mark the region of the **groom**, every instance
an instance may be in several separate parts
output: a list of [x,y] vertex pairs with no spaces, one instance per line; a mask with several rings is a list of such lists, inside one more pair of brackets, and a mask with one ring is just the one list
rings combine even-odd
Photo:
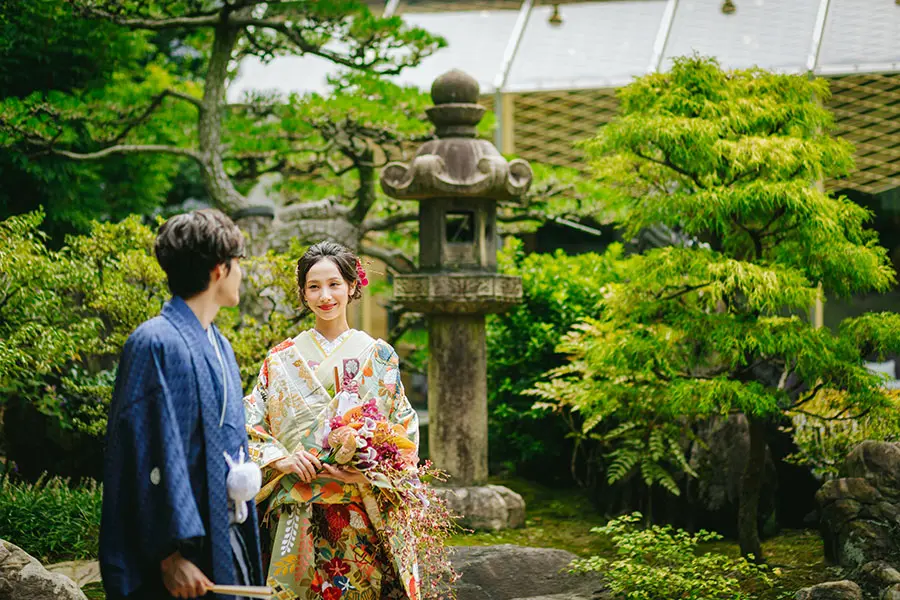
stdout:
[[240,374],[230,344],[211,323],[221,307],[237,306],[242,273],[238,260],[245,250],[241,231],[225,215],[212,209],[174,216],[161,227],[154,247],[157,259],[166,274],[173,298],[163,306],[162,313],[139,326],[124,345],[108,420],[100,542],[100,565],[108,599],[192,598],[204,595],[212,584],[260,585],[261,581],[258,531],[252,499],[247,505],[230,499],[226,481],[230,469],[225,454],[236,461],[247,449]]

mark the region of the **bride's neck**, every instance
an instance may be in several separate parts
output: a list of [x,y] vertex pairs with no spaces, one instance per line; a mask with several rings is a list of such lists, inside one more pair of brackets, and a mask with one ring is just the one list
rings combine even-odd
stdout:
[[333,341],[338,337],[349,329],[349,325],[346,317],[329,320],[317,320],[315,327],[316,330],[329,341]]

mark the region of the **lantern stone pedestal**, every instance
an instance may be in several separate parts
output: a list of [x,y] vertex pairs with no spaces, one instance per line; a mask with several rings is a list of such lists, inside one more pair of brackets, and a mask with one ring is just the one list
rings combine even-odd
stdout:
[[493,530],[524,525],[526,507],[520,495],[504,487],[486,484],[488,473],[488,447],[485,314],[502,312],[522,300],[521,278],[496,273],[497,233],[497,200],[517,200],[527,191],[533,177],[529,164],[519,159],[507,162],[490,142],[476,138],[476,126],[486,110],[478,104],[478,82],[461,71],[453,70],[436,79],[431,91],[435,106],[426,110],[439,139],[424,143],[410,164],[389,163],[381,174],[382,188],[389,197],[419,201],[420,273],[395,276],[394,302],[409,310],[425,313],[429,320],[429,445],[432,462],[452,476],[448,486],[442,489],[446,499],[465,527]]

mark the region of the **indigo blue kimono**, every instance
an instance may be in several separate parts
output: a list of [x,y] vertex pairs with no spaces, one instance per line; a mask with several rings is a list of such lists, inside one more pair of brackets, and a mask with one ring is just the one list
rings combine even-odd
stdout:
[[[237,458],[241,446],[248,456],[240,374],[230,345],[213,325],[213,334],[220,347],[229,383],[223,387],[221,364],[215,350],[196,316],[180,297],[166,303],[160,315],[142,324],[129,338],[123,350],[108,420],[100,542],[100,568],[107,594],[118,596],[162,590],[160,561],[177,549],[191,548],[183,553],[216,584],[241,584],[235,566],[229,530],[229,512],[226,482],[228,468],[223,451]],[[239,528],[245,546],[253,585],[261,584],[256,510],[250,505],[249,516]],[[224,388],[229,391],[223,414]]]

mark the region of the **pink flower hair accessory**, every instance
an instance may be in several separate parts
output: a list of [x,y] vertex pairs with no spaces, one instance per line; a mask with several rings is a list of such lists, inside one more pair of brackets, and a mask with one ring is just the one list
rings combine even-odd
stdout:
[[360,286],[364,287],[368,285],[368,281],[366,272],[363,267],[360,259],[357,259],[356,264],[356,269],[358,278],[358,282]]

